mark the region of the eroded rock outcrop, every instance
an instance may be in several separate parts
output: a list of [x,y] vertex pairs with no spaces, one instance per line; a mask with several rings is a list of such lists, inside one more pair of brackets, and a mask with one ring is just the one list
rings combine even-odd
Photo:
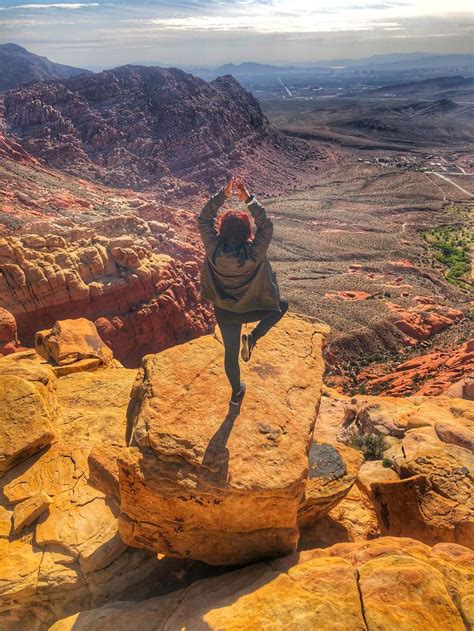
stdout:
[[406,342],[410,344],[415,340],[420,341],[424,340],[452,325],[464,317],[463,311],[449,307],[439,305],[432,299],[427,299],[423,297],[419,297],[416,304],[410,308],[406,309],[397,304],[391,302],[387,302],[387,306],[393,315],[391,318],[396,327],[406,336]]
[[15,376],[0,375],[0,475],[11,469],[22,461],[51,443],[54,437],[50,414],[46,403],[34,385],[28,381]]
[[309,473],[303,501],[299,509],[298,520],[300,527],[308,527],[323,515],[328,512],[345,497],[357,479],[358,471],[364,460],[363,456],[360,452],[341,444],[337,445],[314,442],[309,450]]
[[[129,548],[118,535],[117,517],[120,511],[118,503],[90,484],[88,458],[95,445],[106,451],[125,445],[126,415],[135,371],[115,367],[84,371],[84,360],[78,359],[71,365],[77,368],[69,374],[56,377],[54,369],[32,350],[0,358],[0,445],[2,473],[2,497],[0,501],[0,627],[6,631],[45,631],[53,621],[65,613],[100,604],[112,598],[120,598],[135,593],[152,595],[187,584],[189,565],[174,566],[167,560],[159,561],[152,552]],[[69,347],[68,358],[78,358],[85,341],[80,339],[77,348]]]
[[413,358],[398,365],[393,372],[382,376],[369,378],[364,384],[369,393],[376,390],[390,396],[404,396],[411,394],[432,396],[447,395],[470,400],[474,400],[474,388],[471,384],[474,371],[474,339],[448,351],[436,351]]
[[[110,236],[99,236],[93,227],[78,230],[77,236],[71,228],[62,236],[53,234],[28,236],[20,238],[9,237],[0,241],[0,306],[5,306],[16,319],[21,340],[31,344],[38,328],[49,328],[58,320],[77,318],[78,314],[95,322],[102,339],[112,347],[118,360],[129,366],[138,365],[143,352],[154,352],[206,332],[212,317],[208,307],[201,302],[199,295],[199,272],[200,248],[188,248],[183,255],[173,237],[165,237],[160,241],[158,251],[154,249],[158,242],[146,221],[130,218],[100,223],[98,231]],[[162,252],[174,252],[174,257]],[[123,236],[127,231],[132,236]]]
[[17,332],[17,327],[15,317],[8,311],[6,309],[0,308],[0,357],[18,351],[20,348]]
[[111,365],[113,360],[113,354],[111,350],[101,339],[94,324],[85,318],[57,321],[51,330],[37,332],[35,339],[36,350],[41,357],[58,365],[70,365],[82,360],[97,360],[98,364],[105,367]]
[[358,485],[370,496],[377,513],[381,533],[414,537],[429,544],[450,541],[474,548],[474,506],[473,502],[474,458],[474,407],[471,402],[459,399],[419,397],[400,399],[388,397],[360,397],[346,403],[346,410],[340,425],[340,440],[350,440],[352,433],[383,437],[382,455],[392,468],[385,469],[380,460],[378,465],[365,466],[360,469]]
[[239,417],[235,419],[228,407],[229,387],[223,376],[223,349],[217,339],[208,336],[145,358],[132,394],[134,409],[133,447],[121,451],[118,460],[121,507],[120,534],[126,543],[176,557],[199,559],[211,564],[242,564],[258,559],[287,553],[295,549],[299,536],[297,516],[308,473],[308,453],[319,402],[323,365],[321,353],[325,330],[300,317],[288,316],[271,331],[243,371],[248,391]]
[[464,631],[474,621],[474,610],[471,596],[474,577],[474,555],[464,547],[452,544],[441,544],[432,548],[409,539],[385,538],[370,542],[338,544],[326,549],[309,550],[285,559],[251,566],[214,579],[201,580],[188,588],[163,597],[143,601],[110,603],[102,608],[76,614],[53,625],[50,631],[125,631],[139,624],[143,631],[159,631],[169,628],[230,630],[243,629],[305,629],[316,628],[322,631],[344,630],[408,629],[415,631],[430,629],[434,631]]

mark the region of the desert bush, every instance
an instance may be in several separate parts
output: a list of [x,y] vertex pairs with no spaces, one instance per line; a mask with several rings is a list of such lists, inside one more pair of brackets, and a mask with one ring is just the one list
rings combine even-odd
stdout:
[[385,440],[384,436],[371,433],[365,434],[356,434],[352,437],[351,444],[355,449],[362,451],[366,460],[377,460],[381,459],[383,451],[386,449]]

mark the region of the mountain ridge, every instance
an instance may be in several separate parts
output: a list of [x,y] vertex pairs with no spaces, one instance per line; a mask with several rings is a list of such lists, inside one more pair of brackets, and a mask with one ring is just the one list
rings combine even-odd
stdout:
[[264,183],[278,187],[287,169],[295,178],[309,158],[317,156],[315,151],[302,142],[287,138],[270,124],[253,95],[229,75],[208,82],[175,68],[145,67],[129,65],[98,73],[22,86],[4,93],[0,98],[3,102],[5,133],[15,136],[27,151],[51,166],[88,179],[119,187],[134,187],[139,190],[155,189],[182,197],[220,186],[233,168],[251,172],[250,182],[256,192],[264,189]]
[[73,76],[81,74],[90,74],[89,70],[74,67],[50,61],[47,57],[39,56],[16,44],[12,43],[0,44],[0,91],[14,88],[19,85],[43,80],[67,78]]

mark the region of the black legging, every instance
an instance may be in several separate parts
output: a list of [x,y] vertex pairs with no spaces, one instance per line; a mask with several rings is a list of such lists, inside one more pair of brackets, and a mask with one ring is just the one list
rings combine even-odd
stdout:
[[242,323],[259,322],[252,332],[252,336],[254,343],[268,332],[285,314],[289,306],[287,300],[279,300],[280,311],[259,310],[243,313],[236,313],[221,309],[215,305],[215,313],[216,319],[222,334],[225,350],[225,371],[232,388],[232,395],[239,393],[241,387],[240,376],[239,355]]

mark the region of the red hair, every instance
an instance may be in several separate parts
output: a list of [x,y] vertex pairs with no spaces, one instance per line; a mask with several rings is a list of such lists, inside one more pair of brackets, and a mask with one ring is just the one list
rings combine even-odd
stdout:
[[251,237],[251,226],[249,217],[244,211],[238,211],[228,210],[219,217],[217,225],[218,232],[226,242],[229,242],[235,244],[246,243]]

